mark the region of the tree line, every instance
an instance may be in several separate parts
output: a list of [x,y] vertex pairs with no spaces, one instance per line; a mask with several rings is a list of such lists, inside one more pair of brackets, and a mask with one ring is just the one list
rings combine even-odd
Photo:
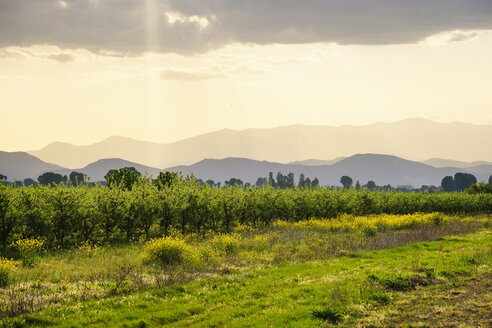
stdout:
[[[389,185],[378,186],[373,180],[369,180],[366,184],[362,185],[357,180],[354,186],[353,179],[349,176],[344,175],[340,178],[340,182],[344,189],[354,187],[358,190],[362,188],[373,191],[378,190],[403,190],[421,192],[435,192],[441,190],[446,192],[463,191],[470,189],[469,192],[491,192],[492,179],[492,175],[489,177],[488,184],[478,184],[475,176],[471,174],[458,172],[454,176],[447,176],[442,179],[440,187],[424,185],[417,189],[410,186],[393,187]],[[244,183],[240,178],[231,178],[225,181],[223,186],[237,186],[246,188],[254,186],[258,187],[267,186],[280,189],[295,188],[314,188],[320,186],[318,178],[311,179],[303,174],[300,174],[297,184],[294,182],[294,173],[283,174],[278,172],[275,178],[271,171],[268,177],[259,177],[254,185],[248,183]],[[96,186],[97,184],[89,181],[88,177],[83,173],[72,171],[69,176],[51,172],[45,173],[39,176],[37,182],[29,178],[21,182],[10,183],[6,182],[7,176],[0,174],[0,182],[17,186],[53,185],[63,183],[68,183],[73,186],[83,185]],[[127,179],[134,181],[143,175],[133,167],[126,167],[121,169],[113,169],[108,172],[105,177],[105,181],[98,183],[104,185],[111,184],[114,179],[121,180],[123,176]],[[211,179],[204,181],[200,179],[196,179],[202,186],[206,184],[211,187],[218,188],[222,187],[221,182],[216,182]]]
[[275,188],[270,185],[260,187],[228,186],[213,188],[207,184],[202,185],[192,176],[183,177],[176,173],[162,171],[156,179],[150,180],[129,169],[114,170],[108,177],[108,186],[93,188],[83,184],[76,187],[64,183],[34,187],[16,187],[0,184],[0,249],[18,238],[40,238],[53,247],[70,247],[82,241],[99,242],[153,237],[170,234],[174,229],[185,233],[228,232],[238,225],[257,227],[266,226],[279,219],[293,222],[313,218],[332,218],[344,213],[358,215],[381,214],[402,214],[437,211],[450,214],[492,213],[492,194],[478,193],[412,193],[393,191],[375,191],[324,187],[306,188]]

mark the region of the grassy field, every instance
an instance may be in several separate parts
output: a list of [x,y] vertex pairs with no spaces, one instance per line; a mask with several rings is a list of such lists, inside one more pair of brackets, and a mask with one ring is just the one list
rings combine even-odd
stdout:
[[85,244],[70,251],[51,252],[36,257],[33,265],[23,266],[17,261],[11,285],[0,290],[1,327],[48,326],[82,327],[89,326],[147,327],[167,325],[171,327],[314,327],[318,326],[365,327],[427,327],[440,326],[463,327],[489,327],[492,323],[492,231],[489,217],[454,218],[435,213],[400,216],[343,217],[333,220],[313,220],[296,223],[278,222],[264,231],[239,226],[233,234],[202,236],[191,235],[174,237],[190,249],[192,261],[171,265],[157,265],[142,260],[149,244],[144,242],[118,246],[97,246]]

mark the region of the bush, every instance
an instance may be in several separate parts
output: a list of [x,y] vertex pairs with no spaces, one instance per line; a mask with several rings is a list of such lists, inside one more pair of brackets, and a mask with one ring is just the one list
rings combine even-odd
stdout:
[[78,247],[79,252],[88,257],[92,257],[100,253],[100,248],[97,243],[92,243],[89,241],[84,241],[86,242],[82,242]]
[[164,237],[159,239],[153,239],[146,243],[142,256],[144,262],[158,265],[162,267],[178,265],[193,265],[198,263],[199,258],[190,245],[186,244],[185,240],[179,237]]
[[15,265],[13,261],[11,260],[0,257],[0,288],[5,287],[9,285],[11,281],[11,273]]
[[239,247],[239,241],[237,238],[235,234],[231,235],[221,234],[219,234],[214,236],[213,241],[214,247],[221,251],[225,253],[225,255],[231,255],[236,253]]
[[22,263],[24,266],[33,267],[35,264],[35,260],[38,255],[45,252],[44,241],[39,239],[20,239],[12,243],[12,245],[19,253],[22,259]]

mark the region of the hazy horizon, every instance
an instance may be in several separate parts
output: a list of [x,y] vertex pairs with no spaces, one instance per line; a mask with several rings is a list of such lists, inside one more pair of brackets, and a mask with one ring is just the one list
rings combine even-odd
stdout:
[[252,0],[247,2],[212,0],[175,1],[171,0],[119,1],[115,0],[5,0],[0,3],[0,109],[4,123],[0,132],[0,149],[9,151],[39,149],[52,142],[58,141],[81,145],[94,143],[114,135],[162,143],[167,143],[225,128],[237,130],[294,125],[366,125],[377,122],[393,122],[416,117],[442,122],[461,122],[492,125],[492,56],[492,2],[485,0],[455,1],[391,1],[383,0],[346,2],[341,0],[305,1]]
[[[56,143],[63,143],[78,146],[88,146],[99,143],[112,138],[122,138],[151,143],[164,144],[169,144],[217,132],[224,130],[236,131],[237,132],[252,130],[265,130],[290,127],[295,126],[318,127],[331,127],[335,128],[346,127],[360,127],[369,126],[377,124],[390,124],[404,121],[419,120],[424,120],[442,124],[468,124],[480,126],[488,126],[492,127],[492,124],[480,124],[471,122],[455,121],[441,121],[416,117],[409,117],[404,119],[395,121],[376,121],[365,124],[341,124],[337,125],[317,124],[308,124],[296,123],[284,125],[259,127],[248,127],[235,129],[227,127],[220,128],[215,130],[206,131],[202,133],[195,134],[176,139],[164,140],[156,140],[142,139],[128,135],[108,135],[92,142],[78,144],[63,140],[54,140],[37,148],[11,149],[0,149],[1,151],[14,152],[20,151],[21,152],[27,152],[39,150]],[[331,160],[331,158],[323,160]]]

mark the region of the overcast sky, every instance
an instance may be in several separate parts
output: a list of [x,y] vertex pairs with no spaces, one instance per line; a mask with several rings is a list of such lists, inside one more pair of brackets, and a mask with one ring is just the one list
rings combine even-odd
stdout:
[[87,145],[114,134],[161,142],[167,142],[222,128],[272,127],[297,123],[323,125],[366,124],[378,121],[393,121],[416,116],[442,121],[461,121],[492,125],[492,0],[487,0],[137,0],[0,0],[0,108],[3,126],[0,132],[0,150],[35,150],[55,140]]

